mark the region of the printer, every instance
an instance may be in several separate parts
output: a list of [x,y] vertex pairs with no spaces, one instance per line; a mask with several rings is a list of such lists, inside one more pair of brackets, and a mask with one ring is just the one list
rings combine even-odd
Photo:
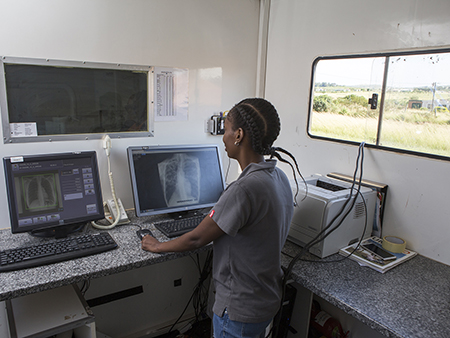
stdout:
[[[310,248],[309,252],[321,258],[337,253],[340,249],[364,238],[370,237],[372,232],[376,203],[376,191],[370,188],[361,186],[359,194],[357,193],[358,183],[354,184],[352,198],[342,212],[343,207],[350,194],[352,184],[347,182],[316,174],[306,178],[306,186],[299,183],[299,195],[296,200],[298,204],[294,209],[294,213],[288,236],[289,240],[303,247],[312,240],[338,216],[331,226],[319,238],[328,233],[340,222],[342,223],[324,239]],[[352,209],[344,219],[343,217],[353,204],[355,196],[356,201]],[[301,197],[302,193],[307,196]],[[292,187],[294,192],[296,188]]]

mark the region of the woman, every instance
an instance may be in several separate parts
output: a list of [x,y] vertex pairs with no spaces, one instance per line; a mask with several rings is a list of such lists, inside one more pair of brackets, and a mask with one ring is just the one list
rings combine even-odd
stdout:
[[282,272],[280,260],[281,250],[285,242],[293,213],[293,197],[289,182],[285,174],[276,167],[277,160],[265,160],[264,155],[274,156],[284,161],[277,151],[291,155],[282,149],[271,147],[280,133],[280,121],[274,105],[263,99],[255,98],[241,101],[231,109],[226,118],[223,140],[228,157],[237,160],[243,172],[237,180],[229,185],[207,217],[193,230],[173,240],[161,243],[151,236],[143,237],[142,249],[154,252],[169,252],[193,250],[214,241],[213,277],[216,291],[213,309],[214,315],[213,322],[215,338],[236,337],[263,337],[265,329],[279,309],[282,291]]

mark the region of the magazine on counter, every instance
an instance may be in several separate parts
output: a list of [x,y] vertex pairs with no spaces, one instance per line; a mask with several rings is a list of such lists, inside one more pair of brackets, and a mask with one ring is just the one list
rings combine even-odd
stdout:
[[362,241],[360,246],[355,250],[355,247],[359,244],[357,243],[353,244],[349,246],[343,248],[339,250],[339,254],[350,257],[348,258],[356,261],[362,266],[366,266],[371,268],[379,272],[383,273],[389,270],[405,261],[414,257],[417,253],[413,251],[406,249],[401,253],[392,253],[397,257],[392,260],[384,260],[380,259],[374,255],[370,252],[361,247],[362,244],[372,243],[382,248],[382,239],[378,237],[374,236]]

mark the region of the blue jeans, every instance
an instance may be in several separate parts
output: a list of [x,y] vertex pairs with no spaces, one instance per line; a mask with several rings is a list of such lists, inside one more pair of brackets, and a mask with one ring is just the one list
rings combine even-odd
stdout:
[[271,320],[266,321],[258,323],[247,323],[230,320],[227,311],[225,310],[223,317],[220,317],[215,314],[213,316],[213,322],[214,338],[265,338],[265,331],[266,327],[270,324]]

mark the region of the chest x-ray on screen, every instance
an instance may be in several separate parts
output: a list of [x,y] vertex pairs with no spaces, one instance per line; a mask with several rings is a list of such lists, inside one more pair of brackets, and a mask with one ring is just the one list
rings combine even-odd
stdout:
[[200,192],[200,166],[198,158],[184,154],[175,154],[170,158],[163,161],[158,164],[158,170],[161,183],[163,190],[164,196],[167,206],[172,207],[180,205],[193,204],[198,203]]
[[128,155],[136,213],[139,217],[165,213],[173,213],[211,207],[216,203],[225,186],[221,163],[219,147],[215,145],[202,145],[180,146],[175,145],[171,146],[137,147],[128,147]]

